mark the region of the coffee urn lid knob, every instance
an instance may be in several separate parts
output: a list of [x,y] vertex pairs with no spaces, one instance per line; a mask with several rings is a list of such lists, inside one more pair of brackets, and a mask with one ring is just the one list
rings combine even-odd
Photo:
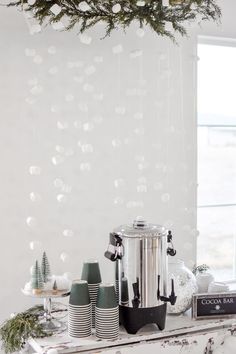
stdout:
[[147,221],[141,216],[137,216],[134,221],[133,223],[133,227],[136,228],[145,228],[147,225]]

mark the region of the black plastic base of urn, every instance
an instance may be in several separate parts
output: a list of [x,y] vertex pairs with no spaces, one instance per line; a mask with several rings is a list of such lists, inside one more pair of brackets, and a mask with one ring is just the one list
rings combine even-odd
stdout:
[[124,327],[129,334],[135,334],[144,326],[152,323],[157,325],[160,330],[163,330],[165,327],[167,306],[165,302],[164,304],[155,307],[147,308],[133,308],[125,306],[119,305],[120,318],[120,322]]

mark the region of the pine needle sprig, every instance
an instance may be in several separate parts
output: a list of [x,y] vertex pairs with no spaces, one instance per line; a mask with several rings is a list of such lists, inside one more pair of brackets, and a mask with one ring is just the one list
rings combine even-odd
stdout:
[[6,354],[20,351],[24,347],[26,343],[29,338],[42,338],[47,337],[52,335],[51,333],[45,332],[42,325],[39,320],[43,312],[43,306],[34,306],[26,311],[18,314],[8,320],[4,322],[0,329],[0,338],[2,342],[2,348]]

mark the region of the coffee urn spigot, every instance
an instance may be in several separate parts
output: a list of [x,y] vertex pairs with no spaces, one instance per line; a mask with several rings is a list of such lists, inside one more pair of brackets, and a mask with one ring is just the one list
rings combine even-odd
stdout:
[[140,299],[139,301],[140,297],[139,288],[139,282],[137,278],[137,282],[133,283],[132,285],[133,287],[134,297],[132,301],[133,308],[138,308],[140,303]]
[[[157,298],[161,300],[162,301],[166,302],[170,302],[171,305],[175,305],[177,298],[176,294],[175,296],[174,284],[174,280],[172,278],[171,281],[171,293],[169,297],[161,296],[159,294],[157,290]],[[159,283],[159,278],[158,281]]]

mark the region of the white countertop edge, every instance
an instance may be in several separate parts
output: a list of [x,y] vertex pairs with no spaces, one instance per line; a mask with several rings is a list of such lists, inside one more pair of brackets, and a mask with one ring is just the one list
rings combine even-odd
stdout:
[[[50,349],[58,349],[58,353],[62,354],[80,352],[105,348],[118,347],[141,342],[165,339],[178,336],[191,334],[226,328],[229,328],[236,325],[236,317],[228,319],[202,320],[195,320],[189,319],[187,315],[178,317],[168,316],[168,321],[172,321],[177,323],[181,322],[179,328],[166,329],[163,331],[158,331],[154,333],[141,333],[133,336],[122,331],[121,336],[118,340],[114,341],[97,340],[95,336],[88,337],[86,340],[76,339],[71,340],[66,334],[56,335],[52,337],[41,339],[30,339],[28,342],[30,345],[37,353],[44,354]],[[70,344],[70,348],[59,348],[64,344]],[[82,344],[87,341],[90,344]],[[186,320],[186,325],[183,324]]]

